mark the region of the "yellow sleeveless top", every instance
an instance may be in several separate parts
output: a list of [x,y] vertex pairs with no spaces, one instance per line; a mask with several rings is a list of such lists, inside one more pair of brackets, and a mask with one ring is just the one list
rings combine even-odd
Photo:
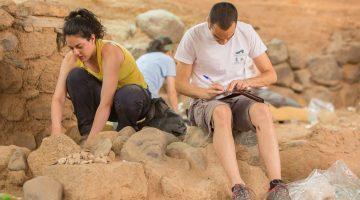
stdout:
[[97,73],[92,71],[92,70],[85,66],[83,62],[79,59],[77,61],[77,67],[81,67],[101,81],[103,80],[102,59],[102,48],[104,44],[109,43],[119,47],[122,51],[124,55],[124,61],[121,65],[119,70],[119,74],[118,76],[119,78],[117,87],[120,88],[126,85],[135,84],[140,86],[145,89],[147,88],[147,84],[142,74],[138,68],[136,64],[135,60],[129,51],[116,42],[107,40],[97,39],[96,42],[96,51],[98,64],[99,68],[99,72]]

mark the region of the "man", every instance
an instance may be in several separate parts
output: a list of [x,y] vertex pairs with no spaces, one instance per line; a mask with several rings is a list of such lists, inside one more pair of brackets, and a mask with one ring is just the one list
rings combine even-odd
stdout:
[[[178,62],[177,69],[176,85],[178,92],[193,98],[189,111],[189,116],[192,123],[205,129],[213,136],[214,149],[232,184],[232,198],[238,200],[247,200],[253,198],[251,190],[247,188],[239,173],[232,130],[245,131],[252,130],[256,131],[260,154],[265,164],[268,175],[271,181],[267,199],[290,199],[286,186],[281,180],[281,174],[280,159],[277,140],[269,109],[266,104],[256,102],[244,96],[239,96],[224,100],[214,100],[216,96],[223,93],[250,88],[262,87],[276,82],[277,76],[266,53],[266,47],[251,25],[237,21],[237,10],[233,4],[222,2],[214,5],[211,10],[207,22],[194,26],[185,33],[178,47],[175,58]],[[261,73],[256,77],[246,79],[245,69],[251,62],[251,58]]]

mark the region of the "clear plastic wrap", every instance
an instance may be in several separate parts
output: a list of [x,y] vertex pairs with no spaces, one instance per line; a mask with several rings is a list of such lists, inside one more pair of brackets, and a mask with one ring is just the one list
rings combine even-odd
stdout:
[[309,120],[311,125],[318,123],[318,116],[317,116],[320,111],[334,112],[334,106],[332,103],[323,101],[319,99],[313,98],[312,98],[308,106],[309,114]]
[[292,200],[360,200],[360,181],[356,175],[352,172],[350,170],[343,161],[339,160],[334,163],[328,170],[314,170],[306,179],[294,182],[289,184],[289,190]]

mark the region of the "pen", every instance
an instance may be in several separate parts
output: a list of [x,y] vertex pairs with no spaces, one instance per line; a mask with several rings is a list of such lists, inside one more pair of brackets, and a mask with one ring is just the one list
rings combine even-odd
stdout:
[[205,75],[203,75],[204,78],[208,80],[212,83],[215,83],[209,76]]
[[[216,82],[212,80],[209,76],[205,75],[202,76],[213,84],[217,83]],[[225,88],[222,90],[225,91]]]

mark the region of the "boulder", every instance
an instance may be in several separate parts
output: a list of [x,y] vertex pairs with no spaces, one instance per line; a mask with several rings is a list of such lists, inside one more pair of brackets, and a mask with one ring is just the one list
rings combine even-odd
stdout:
[[117,136],[114,140],[112,144],[112,150],[116,153],[114,154],[119,155],[121,154],[121,150],[126,141],[134,134],[137,132],[130,126],[126,126],[128,127],[125,127],[119,131],[119,136]]
[[121,42],[128,39],[134,35],[136,31],[136,25],[125,21],[115,20],[104,20],[103,23],[106,29],[106,33],[110,36],[112,40],[119,42]]
[[26,102],[25,99],[19,98],[18,95],[8,94],[10,95],[4,94],[2,95],[0,95],[0,101],[2,102],[0,105],[0,115],[4,118],[10,121],[19,121],[23,119],[25,115],[25,106]]
[[24,199],[35,200],[50,200],[48,199],[57,200],[62,200],[63,198],[63,187],[60,182],[53,178],[46,176],[40,176],[25,182],[25,183],[23,187],[24,195]]
[[332,92],[327,88],[322,86],[315,86],[315,85],[309,88],[304,91],[304,96],[309,102],[311,99],[312,98],[316,98],[322,100],[322,101],[333,102],[334,98],[333,98],[334,96]]
[[185,135],[184,142],[194,147],[205,147],[208,143],[210,138],[209,137],[207,133],[200,128],[195,126],[191,126],[187,128],[187,131]]
[[99,140],[97,144],[91,149],[91,153],[95,156],[108,156],[111,150],[112,146],[112,141],[108,138],[103,139]]
[[16,13],[17,7],[16,3],[12,0],[1,0],[0,3],[0,8],[4,9],[4,10],[12,15],[15,15]]
[[257,140],[256,133],[254,131],[250,130],[251,131],[244,132],[234,131],[234,141],[236,144],[240,144],[249,147],[258,145],[257,144]]
[[57,76],[58,78],[60,68],[59,68],[58,64],[62,62],[58,58],[58,62],[50,61],[53,64],[50,66],[46,64],[43,66],[45,66],[39,78],[39,83],[38,87],[41,93],[42,92],[52,94],[54,93],[55,88],[57,81]]
[[0,146],[0,172],[8,167],[8,164],[11,157],[14,152],[18,149],[20,149],[24,151],[27,157],[29,155],[30,151],[30,150],[12,145],[8,146]]
[[42,58],[42,59],[29,60],[29,63],[27,68],[24,72],[24,74],[23,78],[26,86],[29,88],[37,89],[38,90],[39,79],[41,74],[45,67],[51,67],[53,62],[46,58]]
[[301,69],[306,67],[306,60],[299,50],[293,48],[289,48],[288,50],[289,56],[289,62],[292,69],[296,70]]
[[302,70],[298,70],[294,72],[295,77],[295,81],[299,83],[305,87],[310,87],[311,85],[311,74],[309,70],[307,69],[300,69]]
[[66,130],[65,134],[72,139],[73,139],[76,144],[80,144],[82,138],[77,125],[73,126]]
[[142,165],[138,163],[128,162],[115,162],[108,164],[98,164],[76,165],[55,165],[47,167],[45,171],[46,176],[52,177],[60,182],[64,187],[64,200],[91,199],[122,199],[131,200],[146,199],[148,193],[147,188],[147,180],[145,176],[144,169]]
[[350,43],[342,43],[342,45],[337,49],[335,49],[332,51],[331,52],[339,63],[341,64],[350,63],[355,64],[360,62],[360,42],[352,42]]
[[50,32],[39,32],[23,33],[19,33],[19,37],[22,51],[25,59],[33,59],[38,58],[42,56],[50,56],[55,52],[57,51],[56,40],[56,34],[54,31]]
[[50,28],[54,28],[59,29],[63,27],[64,21],[63,19],[54,17],[50,17],[34,16],[27,16],[23,21],[22,19],[21,24],[26,32],[30,32],[34,31],[34,29]]
[[0,46],[0,60],[1,62],[4,58],[4,54],[5,54],[4,50],[2,46]]
[[304,86],[299,83],[295,82],[293,82],[290,86],[290,88],[296,92],[300,93],[304,90]]
[[345,64],[343,67],[343,77],[346,82],[350,83],[354,83],[359,81],[360,79],[360,63],[356,65],[352,64]]
[[277,85],[289,87],[293,83],[294,79],[294,74],[288,63],[284,63],[276,65],[275,64],[274,68],[277,74],[277,81],[276,83]]
[[179,159],[184,159],[189,161],[191,169],[192,168],[198,169],[202,170],[205,170],[207,166],[206,161],[200,150],[182,142],[175,142],[170,144],[169,144],[166,149],[166,154],[171,157]]
[[303,106],[307,105],[307,103],[303,96],[295,93],[292,89],[285,87],[274,86],[270,86],[269,89],[284,96],[289,97],[293,99],[301,105]]
[[333,56],[325,55],[320,55],[322,56],[317,56],[310,59],[309,60],[307,64],[311,74],[311,79],[317,83],[328,86],[332,86],[337,85],[342,78],[342,72],[335,59]]
[[7,31],[0,33],[0,44],[4,50],[5,51],[13,51],[17,49],[19,41],[17,37],[11,32]]
[[21,58],[18,54],[11,53],[7,53],[3,58],[3,62],[4,64],[13,66],[19,69],[25,70],[24,69],[26,68],[25,61],[25,60]]
[[53,95],[41,93],[38,98],[30,100],[27,105],[27,108],[30,116],[36,119],[41,120],[47,120],[51,118],[51,102],[52,96]]
[[11,156],[8,165],[8,169],[12,171],[17,171],[26,170],[27,168],[26,154],[23,150],[19,149],[16,149]]
[[172,41],[176,43],[180,41],[185,30],[185,26],[181,19],[172,13],[166,10],[160,9],[155,10],[151,10],[141,14],[136,17],[136,25],[144,32],[152,38],[155,38],[160,36],[164,36],[171,37]]
[[7,179],[8,183],[9,183],[13,186],[18,187],[22,187],[25,182],[26,181],[27,181],[29,177],[27,177],[25,171],[23,170],[19,170],[21,171],[9,171],[7,174]]
[[142,43],[134,44],[128,44],[124,46],[128,49],[128,50],[133,56],[136,60],[137,59],[141,56],[146,53],[146,49],[148,48],[149,43],[147,42],[140,42]]
[[267,49],[267,53],[273,65],[277,65],[287,60],[288,58],[288,50],[286,45],[284,41],[277,39],[272,39],[267,45],[268,51]]
[[147,162],[149,161],[154,162],[162,162],[166,161],[166,156],[165,154],[166,150],[166,146],[171,143],[179,140],[171,134],[162,131],[155,128],[146,128],[132,135],[126,142],[121,151],[121,157],[125,160],[131,161],[135,161],[140,162],[138,161]]
[[20,4],[18,7],[17,15],[22,16],[34,15],[35,16],[45,16],[58,17],[62,18],[68,15],[70,11],[66,6],[55,2],[44,1],[38,0],[29,0]]
[[9,13],[2,9],[0,9],[0,31],[7,29],[9,27],[11,27],[14,21],[14,19]]
[[18,69],[14,66],[8,64],[2,63],[0,63],[0,91],[4,91],[4,93],[18,93],[22,87],[23,86],[23,82],[22,75],[23,74],[21,69]]
[[13,132],[12,132],[10,137],[9,140],[10,144],[13,144],[20,147],[24,147],[28,149],[32,150],[36,149],[36,141],[34,137],[31,133],[31,130],[26,131],[22,131],[16,130],[16,126]]
[[51,135],[50,137],[44,138],[42,142],[40,147],[36,150],[30,153],[28,157],[28,165],[32,172],[36,176],[43,175],[43,170],[48,166],[55,163],[58,159],[66,156],[73,153],[80,152],[80,147],[70,138],[64,134],[59,134],[57,135]]
[[[238,164],[241,177],[247,185],[249,187],[254,191],[258,198],[264,197],[269,187],[268,185],[269,181],[264,171],[258,166],[252,166],[246,161],[238,160]],[[214,149],[213,144],[209,144],[203,149],[203,153],[207,160],[208,166],[206,172],[209,178],[213,180],[218,184],[216,188],[219,190],[228,191],[231,186],[231,184],[216,154]],[[225,198],[217,198],[220,199],[227,199]]]
[[336,93],[336,98],[334,99],[334,103],[336,107],[347,107],[356,105],[357,102],[360,98],[360,84],[354,84],[350,85],[350,84],[343,83],[342,86],[341,90]]
[[38,97],[40,93],[38,90],[31,88],[27,90],[22,92],[21,94],[24,99],[28,100]]

